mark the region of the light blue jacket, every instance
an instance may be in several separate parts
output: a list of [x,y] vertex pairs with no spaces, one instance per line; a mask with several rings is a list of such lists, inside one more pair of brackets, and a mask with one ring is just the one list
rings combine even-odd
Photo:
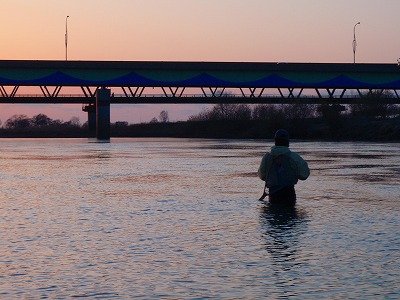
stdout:
[[301,156],[296,153],[291,151],[288,147],[284,146],[273,146],[270,153],[266,153],[263,157],[260,166],[258,170],[258,174],[259,178],[266,182],[266,184],[270,191],[275,190],[282,188],[283,187],[277,187],[279,181],[276,175],[272,172],[270,172],[274,159],[281,155],[289,157],[290,170],[286,170],[284,176],[286,177],[286,181],[290,183],[289,185],[293,185],[296,184],[298,179],[302,180],[306,180],[310,175],[310,171],[307,163]]

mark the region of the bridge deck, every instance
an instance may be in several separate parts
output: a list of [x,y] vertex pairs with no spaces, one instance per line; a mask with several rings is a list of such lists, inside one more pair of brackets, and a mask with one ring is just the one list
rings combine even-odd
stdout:
[[[124,61],[21,61],[0,60],[0,102],[5,103],[92,103],[96,90],[100,87],[109,87],[116,91],[111,103],[207,103],[230,102],[269,103],[293,102],[295,98],[315,103],[332,99],[337,103],[348,103],[362,95],[362,90],[380,90],[381,96],[390,102],[400,103],[400,67],[396,64],[354,64],[332,63],[271,63],[249,62],[186,62]],[[40,87],[41,94],[33,96],[19,94],[20,87]],[[79,87],[81,94],[73,96],[63,95],[64,87]],[[162,90],[162,96],[151,94],[150,88]],[[196,94],[190,94],[188,89],[197,89]],[[391,90],[390,95],[382,91]]]

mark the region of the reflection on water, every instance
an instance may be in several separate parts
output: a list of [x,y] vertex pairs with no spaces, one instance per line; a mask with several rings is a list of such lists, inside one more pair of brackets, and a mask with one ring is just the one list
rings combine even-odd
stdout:
[[84,139],[2,139],[0,143],[0,252],[0,298],[5,299],[67,299],[71,298],[140,299],[293,299],[399,299],[400,249],[398,231],[400,220],[398,203],[400,192],[399,178],[400,144],[292,142],[292,148],[308,160],[311,170],[311,177],[297,186],[298,201],[293,209],[260,204],[258,198],[263,185],[256,174],[260,159],[271,143],[254,141],[163,139],[112,139],[110,143],[91,143]]
[[273,204],[265,204],[260,209],[260,215],[261,231],[265,245],[265,249],[270,255],[272,266],[272,280],[277,289],[274,292],[278,297],[287,298],[293,297],[298,295],[292,287],[299,284],[297,268],[301,265],[302,235],[307,231],[307,220],[305,211],[297,206],[284,206]]
[[300,236],[306,228],[306,213],[295,206],[283,206],[267,204],[262,208],[261,217],[261,222],[266,245],[266,250],[278,261],[289,261],[295,257],[296,249]]

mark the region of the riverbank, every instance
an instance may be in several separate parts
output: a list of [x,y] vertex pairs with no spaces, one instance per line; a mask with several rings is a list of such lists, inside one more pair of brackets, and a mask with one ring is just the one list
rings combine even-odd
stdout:
[[340,140],[347,141],[351,140],[370,141],[400,141],[400,117],[385,120],[361,118],[357,119],[351,118],[341,120],[333,124],[329,124],[321,118],[317,118],[292,121],[283,121],[277,124],[273,124],[263,121],[248,121],[232,120],[210,121],[192,121],[173,123],[134,124],[119,128],[112,127],[112,136],[119,137],[173,137],[196,138],[218,138],[241,139],[270,139],[278,128],[285,128],[290,132],[291,138],[313,140]]
[[[400,117],[388,119],[360,118],[343,118],[330,124],[321,118],[317,118],[298,120],[283,120],[272,124],[266,121],[240,120],[196,121],[188,121],[182,122],[127,124],[119,122],[111,124],[111,137],[159,137],[192,138],[241,139],[270,139],[278,128],[285,128],[290,132],[291,138],[312,140],[369,141],[400,141]],[[12,129],[0,128],[0,137],[7,138],[80,138],[89,137],[88,127],[52,127],[35,127]]]

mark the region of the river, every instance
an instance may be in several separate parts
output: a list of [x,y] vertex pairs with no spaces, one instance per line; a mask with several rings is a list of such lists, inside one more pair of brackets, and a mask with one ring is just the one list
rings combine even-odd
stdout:
[[296,186],[298,201],[293,210],[275,210],[258,201],[264,185],[255,175],[262,156],[271,146],[271,141],[171,139],[112,139],[110,143],[99,143],[85,139],[0,139],[0,154],[0,295],[1,299],[64,299],[77,298],[102,299],[400,299],[400,241],[399,237],[400,143],[374,143],[292,142],[291,149],[302,155],[309,162],[311,177]]

